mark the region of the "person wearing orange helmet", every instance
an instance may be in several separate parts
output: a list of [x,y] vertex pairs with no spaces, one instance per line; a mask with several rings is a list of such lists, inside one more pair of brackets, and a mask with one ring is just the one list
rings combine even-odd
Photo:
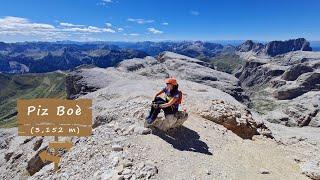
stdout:
[[[172,78],[169,78],[165,79],[166,87],[165,87],[157,93],[156,94],[153,101],[152,102],[152,106],[148,117],[146,117],[146,120],[148,124],[152,124],[160,112],[161,108],[164,111],[165,115],[168,114],[173,114],[177,112],[179,107],[179,105],[181,102],[182,95],[181,91],[178,90],[178,84],[176,79],[171,77]],[[165,99],[158,97],[160,95],[164,93],[165,95]]]

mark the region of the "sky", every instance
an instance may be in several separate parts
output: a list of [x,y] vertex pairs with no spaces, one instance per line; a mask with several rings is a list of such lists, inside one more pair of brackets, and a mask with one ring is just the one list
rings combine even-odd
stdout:
[[221,40],[245,40],[249,39],[262,41],[281,40],[303,37],[311,41],[320,41],[320,0],[314,0],[200,0],[0,0],[0,41],[9,42],[32,41],[59,41],[63,40],[82,41],[128,41],[201,40],[208,41]]

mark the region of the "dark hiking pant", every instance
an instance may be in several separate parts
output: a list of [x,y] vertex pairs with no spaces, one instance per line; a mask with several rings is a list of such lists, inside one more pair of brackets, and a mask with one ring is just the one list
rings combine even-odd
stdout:
[[[165,115],[168,114],[174,114],[176,113],[178,109],[174,106],[170,106],[165,108],[159,108],[158,106],[158,108],[154,106],[152,106],[150,111],[149,116],[152,120],[155,120],[158,115],[159,114],[161,109],[164,111]],[[152,102],[153,103],[158,104],[164,104],[168,102],[160,97],[156,97]]]

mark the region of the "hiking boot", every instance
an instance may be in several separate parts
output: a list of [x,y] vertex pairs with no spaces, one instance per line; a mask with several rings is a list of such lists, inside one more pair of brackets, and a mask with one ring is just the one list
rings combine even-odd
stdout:
[[146,121],[148,124],[152,124],[155,120],[155,117],[154,119],[150,117],[146,119]]

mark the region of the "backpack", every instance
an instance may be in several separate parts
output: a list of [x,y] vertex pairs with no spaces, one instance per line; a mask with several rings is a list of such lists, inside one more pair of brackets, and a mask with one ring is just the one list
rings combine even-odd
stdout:
[[177,101],[177,104],[181,104],[182,102],[182,91],[179,91],[179,97]]

